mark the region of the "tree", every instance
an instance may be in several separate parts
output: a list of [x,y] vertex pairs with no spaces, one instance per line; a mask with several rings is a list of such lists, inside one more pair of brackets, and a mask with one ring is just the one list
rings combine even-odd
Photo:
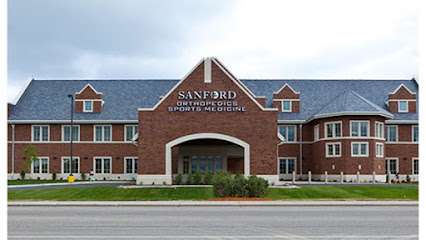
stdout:
[[25,160],[23,164],[22,170],[25,172],[30,172],[31,170],[31,166],[32,162],[38,159],[38,157],[35,151],[35,147],[34,146],[30,144],[24,150],[24,156]]

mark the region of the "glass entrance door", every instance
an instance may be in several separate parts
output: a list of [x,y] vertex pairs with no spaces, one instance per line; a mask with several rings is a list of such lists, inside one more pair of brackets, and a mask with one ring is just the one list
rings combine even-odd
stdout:
[[[198,155],[184,155],[183,158],[183,174],[195,173],[199,171],[202,175],[208,172],[213,173],[215,173],[223,170],[223,156],[221,155],[207,155],[199,154],[201,155],[196,154]],[[189,170],[189,166],[191,166],[190,172]]]

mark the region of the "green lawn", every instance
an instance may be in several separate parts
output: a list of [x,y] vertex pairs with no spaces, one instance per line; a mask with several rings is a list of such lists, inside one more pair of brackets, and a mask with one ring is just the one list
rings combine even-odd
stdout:
[[[27,190],[14,190],[8,192],[8,200],[48,200],[71,201],[125,201],[148,200],[204,200],[213,198],[212,188],[156,188],[124,189],[113,187],[89,187],[85,188],[61,188],[49,189]],[[382,200],[386,199],[391,200],[418,200],[418,186],[313,186],[305,186],[297,189],[278,189],[276,188],[270,189],[266,198],[281,200],[311,200],[330,199],[339,200],[343,199],[366,200]]]

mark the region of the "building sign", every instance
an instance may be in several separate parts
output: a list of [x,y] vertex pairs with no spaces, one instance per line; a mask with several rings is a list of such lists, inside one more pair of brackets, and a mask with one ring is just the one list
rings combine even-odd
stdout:
[[237,94],[233,91],[179,91],[178,96],[178,100],[175,106],[169,106],[168,109],[169,112],[189,112],[193,111],[200,112],[246,112],[246,106],[240,106],[236,100]]

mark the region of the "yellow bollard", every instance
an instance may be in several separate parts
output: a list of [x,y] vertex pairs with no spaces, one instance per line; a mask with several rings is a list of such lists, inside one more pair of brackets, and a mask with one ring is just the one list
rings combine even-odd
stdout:
[[70,175],[72,176],[68,176],[68,182],[74,182],[74,176]]

